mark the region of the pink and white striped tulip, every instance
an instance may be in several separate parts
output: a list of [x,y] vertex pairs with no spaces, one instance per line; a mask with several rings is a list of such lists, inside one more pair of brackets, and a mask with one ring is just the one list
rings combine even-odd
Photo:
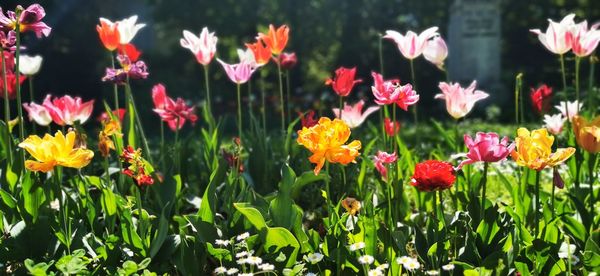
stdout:
[[[369,115],[380,109],[380,107],[374,106],[367,108],[363,114],[362,110],[365,103],[361,100],[352,106],[344,102],[344,108],[341,115],[341,119],[351,128],[355,128],[361,125],[366,119]],[[340,112],[339,108],[333,108],[332,110],[336,118],[340,119]]]
[[457,168],[458,171],[465,165],[477,162],[489,162],[487,163],[497,162],[505,159],[510,154],[514,147],[514,143],[508,144],[509,138],[505,136],[501,141],[499,138],[499,134],[492,132],[487,133],[481,132],[477,132],[475,139],[465,133],[464,137],[464,141],[469,151],[466,155],[467,159],[462,161]]
[[583,21],[575,26],[572,32],[572,51],[576,56],[580,57],[584,57],[588,56],[594,52],[598,45],[600,41],[600,30],[598,30],[600,23],[592,25],[590,29],[588,29],[587,21]]
[[194,55],[198,63],[206,66],[211,62],[216,52],[216,46],[218,39],[215,35],[213,31],[211,34],[205,26],[199,36],[195,35],[189,31],[185,30],[183,32],[183,38],[180,39],[180,45],[185,48],[189,49]]
[[476,86],[476,81],[473,81],[470,86],[466,88],[462,88],[459,83],[453,83],[449,84],[444,82],[439,83],[439,87],[442,92],[443,93],[435,95],[435,99],[442,99],[446,101],[446,107],[448,112],[453,118],[458,119],[467,115],[472,109],[477,101],[487,98],[490,95],[480,90],[475,90]]
[[531,32],[538,35],[538,38],[543,45],[550,51],[556,54],[560,54],[561,55],[571,50],[572,42],[572,36],[571,32],[575,25],[574,20],[575,14],[569,14],[563,18],[560,22],[555,22],[548,18],[549,23],[548,27],[544,33],[539,29],[530,29]]
[[51,95],[47,95],[42,105],[48,110],[53,121],[60,126],[69,125],[74,125],[77,121],[81,124],[85,123],[92,114],[94,101],[93,99],[84,103],[80,97],[72,97],[68,95],[60,97],[55,97],[53,100]]
[[563,129],[564,124],[567,119],[566,117],[559,113],[560,114],[550,115],[544,115],[544,127],[551,133],[555,135],[557,135],[561,133]]
[[23,103],[23,107],[28,113],[28,117],[30,121],[35,121],[38,125],[45,126],[49,125],[52,121],[52,116],[51,118],[50,114],[46,108],[42,105],[37,104],[33,102],[29,103]]
[[250,62],[246,61],[242,61],[237,64],[228,64],[219,59],[217,60],[223,67],[227,75],[231,81],[237,84],[242,84],[247,82],[251,77],[255,69]]
[[406,58],[410,60],[414,59],[420,56],[424,51],[428,41],[430,39],[437,35],[439,35],[437,31],[439,27],[431,27],[417,35],[414,31],[408,31],[405,36],[396,31],[391,30],[387,30],[386,35],[382,37],[384,38],[393,40],[396,44],[402,55]]

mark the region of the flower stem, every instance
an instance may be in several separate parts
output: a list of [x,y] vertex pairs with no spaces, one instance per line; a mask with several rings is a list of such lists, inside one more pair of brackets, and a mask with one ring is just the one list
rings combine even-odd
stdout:
[[208,65],[204,65],[203,68],[205,81],[206,97],[207,101],[206,106],[207,109],[209,114],[212,116],[212,107],[210,94],[209,75],[209,69]]
[[590,190],[589,194],[590,200],[590,213],[594,218],[595,216],[595,210],[594,208],[595,202],[593,190],[593,185],[596,179],[596,174],[593,172],[595,172],[596,164],[598,158],[598,154],[596,153],[590,153],[590,156],[588,161],[589,171],[589,180]]
[[261,106],[262,104],[261,111],[263,130],[263,132],[265,137],[267,136],[267,132],[266,115],[266,97],[265,93],[264,76],[263,72],[267,72],[265,71],[261,71],[260,78],[259,82],[260,80],[261,100]]
[[339,98],[339,114],[338,118],[341,120],[344,120],[342,119],[343,107],[343,98],[341,95]]
[[566,93],[567,88],[566,75],[566,73],[564,60],[564,56],[562,53],[560,56],[560,60],[562,76],[563,89]]
[[287,69],[285,73],[286,73],[286,85],[287,103],[287,120],[288,124],[291,123],[291,93],[290,88],[291,90],[290,83],[290,76],[289,71],[291,70]]
[[384,69],[383,54],[383,48],[382,44],[383,38],[380,33],[378,41],[378,53],[379,59],[380,73],[383,77],[384,73]]
[[575,84],[576,100],[578,104],[576,106],[576,114],[578,114],[579,110],[579,106],[580,100],[579,102],[580,90],[580,83],[579,79],[580,75],[580,68],[581,58],[577,56],[575,58]]
[[540,187],[540,177],[541,171],[537,170],[536,172],[535,179],[535,199],[534,220],[534,238],[537,238],[539,229],[539,214],[538,214],[540,207],[540,197],[539,199],[540,193],[539,191]]
[[[20,79],[20,72],[19,68],[20,64],[20,45],[21,41],[20,34],[20,25],[17,19],[15,30],[16,35],[15,66],[16,88],[16,99],[17,109],[19,121],[19,135],[20,141],[23,141],[25,136],[23,120],[22,103]],[[24,151],[20,151],[21,159],[24,160]],[[20,17],[20,12],[16,15]]]
[[[34,102],[35,98],[34,100],[33,80],[33,76],[29,76],[28,82],[29,84],[29,98],[30,102]],[[32,125],[32,129],[33,133],[36,133],[37,131],[36,127],[36,123],[33,123]]]
[[596,112],[597,108],[595,104],[595,100],[596,96],[593,92],[594,86],[593,88],[594,83],[595,69],[595,64],[596,62],[593,55],[591,55],[589,61],[590,62],[588,82],[588,89],[587,94],[588,92],[588,98],[589,106],[593,108],[591,108],[592,117],[595,117]]
[[180,173],[180,158],[181,160],[180,154],[179,139],[180,125],[179,127],[180,122],[180,118],[178,116],[176,124],[175,137],[174,145],[175,147],[175,155],[174,155],[176,171],[178,173]]
[[241,141],[242,139],[242,126],[241,99],[241,84],[238,83],[237,86],[237,101],[238,113],[237,111],[238,119],[238,123],[237,121],[238,127],[238,136]]
[[[118,110],[119,108],[119,103],[118,90],[118,86],[115,82],[113,85],[114,102],[115,110]],[[115,64],[114,55],[111,53],[113,52],[109,52],[111,59],[111,65],[113,69],[115,68]]]
[[488,162],[484,162],[484,167],[483,174],[481,182],[482,189],[481,200],[481,211],[480,215],[481,220],[484,220],[485,210],[486,191],[487,177],[488,168],[489,164]]
[[515,78],[515,122],[518,126],[520,122],[520,115],[521,97],[521,89],[522,77],[522,73],[519,73]]
[[133,96],[131,92],[131,88],[129,82],[130,81],[127,81],[126,86],[126,91],[127,97],[131,103],[132,106],[135,119],[135,123],[136,123],[141,136],[145,151],[146,151],[148,161],[152,164],[154,163],[151,154],[147,139],[145,135],[145,134],[141,120],[138,115],[139,113],[136,106]]
[[283,92],[283,84],[282,79],[281,66],[279,62],[277,64],[278,73],[279,87],[280,104],[281,112],[281,127],[282,133],[286,134],[285,127],[285,110]]
[[[412,58],[410,61],[411,76],[412,84],[412,85],[415,91],[419,91],[417,89],[416,76],[415,78],[414,62]],[[413,108],[413,113],[415,125],[419,124],[418,123],[418,118],[417,105],[414,105]]]
[[328,215],[330,216],[332,215],[332,211],[331,207],[332,205],[330,185],[330,181],[331,177],[329,167],[329,162],[325,161],[325,168],[327,176],[325,178],[326,190],[327,196],[327,200],[326,204],[327,204]]
[[13,153],[12,148],[12,143],[11,134],[9,130],[10,112],[8,89],[6,70],[6,62],[4,54],[4,50],[0,46],[0,52],[2,63],[2,71],[4,99],[4,118],[6,126],[6,131],[7,137],[6,135],[7,147],[7,159],[9,166],[11,165],[13,160],[12,153]]

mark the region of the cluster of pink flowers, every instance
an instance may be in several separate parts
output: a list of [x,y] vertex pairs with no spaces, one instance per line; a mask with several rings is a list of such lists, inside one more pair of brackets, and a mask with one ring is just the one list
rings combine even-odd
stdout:
[[82,124],[86,122],[92,114],[94,101],[92,100],[85,102],[79,97],[72,97],[68,95],[60,97],[53,97],[48,94],[41,105],[32,102],[23,104],[24,109],[28,112],[29,121],[35,121],[38,125],[45,126],[53,122],[61,127],[67,125],[72,126],[76,123]]
[[600,30],[598,30],[600,23],[595,24],[588,28],[588,24],[585,20],[579,23],[574,22],[575,14],[569,14],[563,18],[560,22],[555,22],[549,18],[549,24],[545,32],[543,32],[539,29],[534,29],[530,30],[532,33],[537,34],[540,41],[550,52],[561,55],[571,51],[578,57],[582,57],[589,56],[597,47],[600,41]]

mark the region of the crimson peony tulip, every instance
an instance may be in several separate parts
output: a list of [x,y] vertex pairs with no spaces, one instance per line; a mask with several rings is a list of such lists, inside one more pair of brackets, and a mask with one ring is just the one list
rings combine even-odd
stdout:
[[413,176],[411,180],[411,185],[415,187],[420,191],[435,191],[448,189],[452,187],[456,179],[452,165],[450,163],[436,160],[427,160],[416,165]]

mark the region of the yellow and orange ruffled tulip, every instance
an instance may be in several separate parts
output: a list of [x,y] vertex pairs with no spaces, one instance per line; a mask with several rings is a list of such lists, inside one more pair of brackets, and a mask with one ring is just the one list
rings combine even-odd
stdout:
[[552,145],[554,141],[554,136],[548,134],[548,130],[544,128],[531,131],[525,128],[519,128],[517,132],[517,137],[515,138],[516,146],[511,155],[512,159],[520,166],[524,166],[534,170],[540,171],[547,167],[553,167],[562,163],[574,154],[575,149],[571,147],[558,149],[553,154],[552,149]]
[[54,137],[47,133],[43,138],[33,134],[18,145],[27,151],[36,160],[25,160],[25,166],[28,170],[33,171],[47,172],[53,170],[54,166],[59,166],[75,168],[81,168],[87,166],[95,154],[90,150],[75,147],[76,139],[76,132],[68,132],[65,137],[61,131],[57,131]]
[[573,129],[576,139],[578,145],[585,150],[591,153],[596,153],[600,152],[600,116],[597,117],[590,122],[589,122],[584,118],[579,116],[575,116],[573,120]]
[[350,128],[343,121],[338,119],[331,120],[328,118],[324,117],[319,119],[318,123],[310,128],[304,127],[298,131],[298,137],[297,142],[305,147],[314,154],[308,158],[310,162],[316,164],[314,171],[315,175],[319,174],[325,162],[345,164],[344,165],[355,162],[355,158],[360,155],[359,151],[361,147],[361,141],[355,140],[346,145],[345,144],[349,138],[351,133]]
[[112,136],[115,135],[119,137],[122,136],[120,123],[116,120],[110,119],[103,123],[104,128],[99,134],[98,148],[102,156],[106,158],[110,155],[110,150],[115,150],[115,145],[112,139]]

